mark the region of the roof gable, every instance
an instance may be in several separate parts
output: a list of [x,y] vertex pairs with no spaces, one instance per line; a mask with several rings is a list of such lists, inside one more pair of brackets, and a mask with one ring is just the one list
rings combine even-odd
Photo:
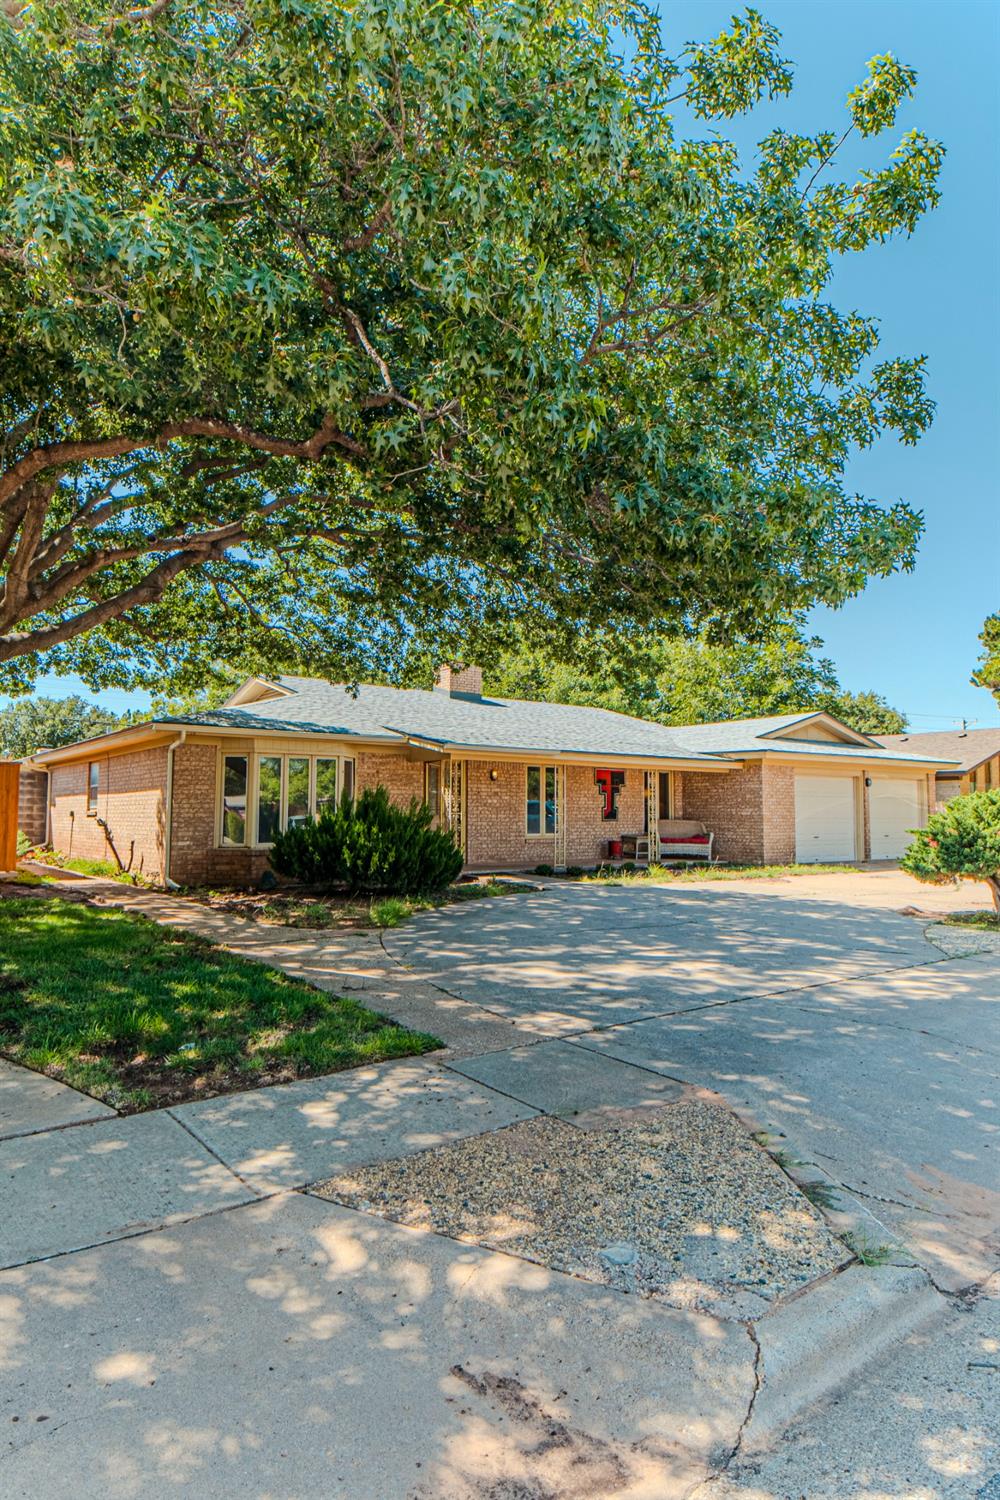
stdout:
[[760,737],[770,739],[792,739],[856,745],[871,748],[880,748],[878,742],[871,737],[850,727],[832,715],[822,711],[798,717],[794,722],[763,733]]
[[280,682],[258,677],[250,677],[225,701],[224,707],[229,708],[273,699],[290,695],[293,690]]

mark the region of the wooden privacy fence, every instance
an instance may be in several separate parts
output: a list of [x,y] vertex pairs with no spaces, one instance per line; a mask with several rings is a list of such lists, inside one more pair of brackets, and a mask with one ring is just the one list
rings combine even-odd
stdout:
[[18,762],[0,762],[0,871],[12,871],[15,867],[18,824],[18,801],[20,766]]

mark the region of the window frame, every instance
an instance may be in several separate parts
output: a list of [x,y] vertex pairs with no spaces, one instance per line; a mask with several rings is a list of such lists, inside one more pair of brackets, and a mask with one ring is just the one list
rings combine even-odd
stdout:
[[100,786],[100,760],[88,761],[86,801],[86,813],[88,817],[96,817],[98,813]]
[[[252,846],[248,834],[255,825],[256,813],[256,798],[253,792],[256,770],[253,757],[247,752],[227,752],[223,749],[220,755],[217,779],[218,792],[217,823],[217,847],[228,849],[244,849]],[[225,833],[225,785],[226,763],[231,760],[243,760],[245,767],[244,815],[244,839],[239,842],[227,839]]]
[[[557,766],[553,763],[534,763],[525,765],[524,788],[524,836],[528,839],[553,839],[556,835],[558,827],[558,783]],[[539,831],[531,831],[528,824],[528,775],[533,770],[539,771]],[[549,772],[552,776],[553,796],[553,825],[551,829],[544,827],[547,820],[547,785]]]
[[[308,819],[317,817],[317,762],[333,762],[336,766],[336,801],[340,799],[348,779],[356,786],[356,759],[354,755],[266,749],[247,751],[229,751],[223,744],[218,751],[216,778],[215,849],[270,850],[274,841],[259,839],[260,787],[261,762],[273,759],[280,762],[280,781],[278,828],[284,832],[288,826],[289,762],[305,760],[308,764]],[[226,840],[224,830],[225,770],[228,760],[243,760],[247,770],[245,826],[246,838],[239,844]]]

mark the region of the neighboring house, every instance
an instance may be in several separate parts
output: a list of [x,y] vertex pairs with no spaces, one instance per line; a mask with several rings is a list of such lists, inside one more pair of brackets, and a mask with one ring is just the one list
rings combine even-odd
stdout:
[[879,742],[894,752],[924,754],[950,760],[956,763],[936,773],[936,800],[940,804],[956,795],[1000,787],[1000,727],[878,736]]
[[123,864],[161,881],[244,883],[264,873],[273,832],[315,814],[346,791],[384,783],[395,800],[424,799],[441,825],[451,827],[471,870],[594,864],[606,855],[608,839],[652,829],[653,858],[661,818],[700,819],[716,834],[716,856],[727,861],[776,863],[897,856],[905,845],[907,829],[924,821],[937,762],[921,754],[888,750],[824,714],[806,713],[761,720],[672,728],[600,709],[484,697],[478,668],[443,668],[433,691],[364,686],[356,690],[299,676],[249,680],[219,711],[166,716],[70,746],[39,752],[34,760],[49,771],[49,840],[62,853],[108,859],[112,844]]

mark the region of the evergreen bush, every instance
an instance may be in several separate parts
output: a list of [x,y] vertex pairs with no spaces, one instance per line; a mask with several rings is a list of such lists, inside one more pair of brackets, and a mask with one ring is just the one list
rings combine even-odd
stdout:
[[986,881],[993,899],[996,915],[1000,919],[1000,788],[952,797],[931,816],[923,829],[915,831],[915,837],[901,860],[901,868],[920,881],[942,884],[963,878]]
[[433,827],[430,807],[414,799],[407,808],[391,803],[386,787],[365,788],[355,800],[346,794],[335,808],[326,808],[317,819],[299,824],[275,835],[271,855],[271,866],[281,874],[311,885],[343,886],[352,893],[360,892],[411,895],[441,890],[457,879],[464,860],[450,833]]

